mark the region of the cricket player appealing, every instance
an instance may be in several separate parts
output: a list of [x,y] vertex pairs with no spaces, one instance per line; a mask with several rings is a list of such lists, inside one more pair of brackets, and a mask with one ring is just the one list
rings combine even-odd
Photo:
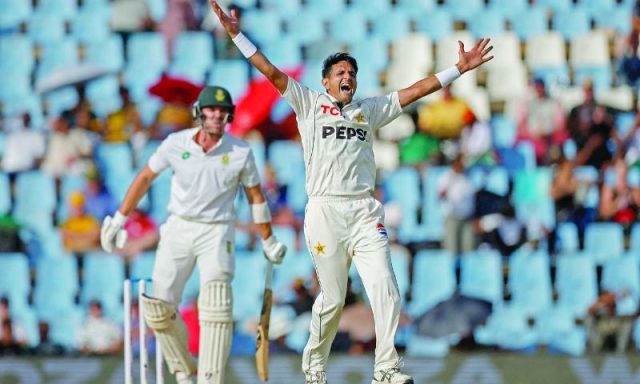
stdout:
[[234,199],[241,184],[244,187],[253,216],[262,237],[265,256],[273,263],[281,263],[287,248],[272,235],[271,216],[261,189],[259,177],[252,152],[247,143],[224,133],[225,125],[233,119],[234,107],[228,90],[215,86],[207,86],[200,94],[194,109],[194,115],[200,122],[200,126],[171,134],[162,143],[131,184],[120,207],[113,217],[105,217],[101,233],[101,245],[109,253],[115,247],[124,247],[128,233],[122,228],[127,218],[150,187],[157,174],[170,167],[173,171],[168,219],[160,228],[160,238],[153,270],[153,297],[143,297],[144,316],[147,323],[154,332],[161,347],[170,372],[175,373],[178,383],[191,383],[197,368],[187,348],[188,335],[185,325],[177,310],[185,285],[197,262],[200,272],[200,291],[198,299],[200,333],[197,383],[224,383],[225,367],[230,351],[232,332],[232,302],[231,281],[234,275],[234,257],[235,225]]
[[376,343],[373,383],[413,384],[413,378],[400,372],[401,362],[393,343],[399,320],[400,302],[399,292],[390,261],[389,243],[384,226],[384,214],[382,205],[372,197],[375,179],[375,163],[372,147],[374,132],[397,117],[405,106],[449,84],[462,74],[492,59],[489,39],[482,39],[469,51],[465,51],[463,43],[459,41],[459,60],[456,65],[434,75],[429,76],[404,89],[383,96],[358,100],[353,99],[357,86],[357,62],[347,53],[337,53],[325,59],[322,76],[323,93],[308,89],[275,67],[240,31],[236,13],[226,14],[214,0],[209,0],[221,23],[242,53],[280,92],[296,113],[306,167],[306,189],[309,199],[305,215],[305,234],[322,290],[313,306],[309,340],[304,350],[302,362],[306,383],[326,383],[325,369],[344,303],[350,265],[353,260],[360,275],[371,303],[375,321]]

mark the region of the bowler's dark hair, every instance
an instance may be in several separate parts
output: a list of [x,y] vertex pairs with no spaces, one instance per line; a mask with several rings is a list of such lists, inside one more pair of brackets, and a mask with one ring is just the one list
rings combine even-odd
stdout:
[[358,70],[358,66],[355,58],[353,58],[350,54],[343,52],[338,52],[327,57],[323,62],[322,77],[326,78],[329,74],[333,65],[341,61],[346,61],[351,64],[357,74]]

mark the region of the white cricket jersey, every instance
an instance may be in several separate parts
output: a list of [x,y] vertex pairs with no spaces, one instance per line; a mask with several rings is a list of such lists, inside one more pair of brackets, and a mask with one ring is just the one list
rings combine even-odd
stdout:
[[309,197],[345,197],[372,194],[375,184],[376,169],[373,148],[374,132],[397,117],[402,111],[397,92],[382,96],[354,101],[340,109],[331,95],[311,90],[289,77],[287,88],[283,95],[296,114],[298,126],[302,141],[306,171],[306,189]]
[[193,140],[200,127],[180,131],[169,135],[150,158],[148,165],[153,172],[158,173],[167,168],[172,168],[171,194],[168,209],[170,213],[187,220],[207,223],[231,221],[235,221],[234,200],[240,184],[246,187],[256,186],[260,181],[252,151],[247,143],[225,133],[218,143],[207,153]]

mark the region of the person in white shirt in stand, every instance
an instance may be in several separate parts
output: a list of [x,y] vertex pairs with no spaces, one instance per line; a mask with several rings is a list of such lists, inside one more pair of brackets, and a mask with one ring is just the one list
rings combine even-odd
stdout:
[[232,302],[231,281],[234,275],[234,261],[235,223],[234,200],[240,185],[244,187],[254,220],[261,235],[265,257],[272,263],[281,263],[287,247],[272,235],[271,216],[262,191],[252,151],[247,143],[224,132],[225,125],[233,120],[234,107],[228,90],[217,86],[207,86],[200,94],[194,109],[194,115],[200,122],[200,126],[171,134],[162,143],[132,183],[120,207],[113,217],[107,216],[103,223],[101,234],[102,247],[108,252],[125,244],[127,235],[123,227],[127,218],[150,187],[157,174],[170,167],[173,171],[169,209],[170,216],[160,229],[160,239],[152,275],[153,285],[153,297],[145,296],[142,301],[145,320],[157,337],[171,373],[175,373],[178,383],[190,383],[197,369],[187,347],[188,334],[185,325],[177,310],[185,284],[197,262],[200,273],[200,293],[198,299],[200,329],[199,358],[197,372],[198,383],[224,383],[226,361],[230,352],[232,332]]
[[285,74],[270,62],[240,30],[236,12],[226,14],[215,0],[209,2],[221,23],[243,55],[271,82],[294,110],[302,140],[306,170],[306,191],[309,196],[304,225],[307,242],[319,279],[321,291],[314,304],[310,329],[310,337],[303,353],[302,364],[306,383],[326,383],[325,368],[344,303],[350,264],[354,262],[361,277],[370,300],[375,320],[376,340],[375,366],[372,383],[414,384],[413,378],[400,372],[401,361],[395,348],[394,341],[400,313],[400,298],[396,280],[390,263],[389,244],[385,227],[383,207],[373,196],[375,181],[375,162],[372,148],[374,131],[392,121],[402,112],[402,108],[425,96],[442,88],[464,73],[491,59],[489,39],[482,39],[469,51],[465,51],[463,43],[459,41],[459,60],[457,64],[435,75],[431,75],[404,89],[383,96],[354,101],[354,95],[357,88],[357,61],[347,53],[336,53],[325,60],[322,72],[322,84],[326,93],[310,90]]

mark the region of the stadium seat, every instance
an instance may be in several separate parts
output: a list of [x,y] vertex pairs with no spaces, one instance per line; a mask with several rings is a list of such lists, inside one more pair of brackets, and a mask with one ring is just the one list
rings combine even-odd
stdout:
[[589,16],[585,10],[580,8],[572,7],[573,8],[558,11],[553,14],[552,21],[552,29],[558,32],[568,41],[577,36],[580,36],[590,31],[590,20]]
[[511,20],[514,15],[518,13],[526,10],[528,5],[528,0],[491,0],[488,5],[487,9],[492,11],[501,12],[507,20]]
[[542,311],[536,316],[534,329],[537,335],[538,343],[546,346],[551,353],[561,353],[570,355],[579,356],[583,354],[586,348],[586,333],[583,327],[576,324],[574,313],[565,308],[558,306],[550,307]]
[[157,32],[138,32],[131,35],[128,39],[126,50],[127,65],[125,71],[131,75],[147,72],[158,73],[162,71],[167,67],[168,61],[167,50],[165,41],[161,34]]
[[112,71],[120,71],[124,66],[124,51],[122,37],[114,33],[103,40],[88,42],[85,46],[84,62],[103,66]]
[[508,286],[512,296],[510,305],[522,310],[526,316],[531,316],[535,315],[552,304],[552,292],[549,256],[546,252],[541,250],[533,251],[527,248],[521,248],[509,258],[509,267]]
[[254,39],[257,44],[261,45],[274,42],[281,38],[283,34],[282,29],[283,19],[277,11],[270,9],[248,9],[243,16],[243,27],[246,31],[247,35]]
[[511,305],[509,306],[502,306],[494,309],[487,321],[486,325],[476,329],[474,333],[474,337],[479,344],[490,345],[495,345],[502,349],[512,351],[530,352],[535,351],[537,342],[537,334],[533,331],[528,324],[528,313],[520,307]]
[[519,36],[521,40],[526,41],[533,37],[545,34],[548,31],[547,26],[547,17],[544,9],[539,6],[532,6],[520,12],[515,13],[512,17],[511,22],[511,26],[514,32]]
[[460,291],[463,295],[483,299],[489,301],[495,305],[500,305],[503,301],[502,259],[498,251],[487,249],[470,252],[461,256],[461,262]]
[[27,24],[28,36],[32,42],[39,45],[62,41],[65,37],[65,20],[60,16],[41,11],[31,13]]
[[325,39],[324,26],[324,20],[316,14],[310,9],[304,9],[296,14],[296,17],[287,19],[286,21],[287,27],[287,36],[292,38],[300,45],[306,45]]
[[416,229],[412,235],[413,241],[442,241],[444,222],[444,214],[442,210],[442,205],[438,196],[437,185],[442,175],[449,168],[445,166],[433,167],[426,168],[421,176],[422,178],[422,224]]
[[297,0],[262,0],[261,3],[264,9],[273,10],[277,12],[282,14],[291,15],[296,14],[300,10],[301,6],[301,2]]
[[441,8],[449,12],[455,20],[469,22],[480,15],[484,7],[483,0],[446,0],[441,6]]
[[[352,10],[347,10],[342,13],[340,17],[329,20],[329,36],[335,41],[342,44],[352,44],[356,42],[364,41],[368,37],[367,24],[367,20],[362,13]],[[348,26],[349,32],[347,35],[345,32],[345,26]]]
[[568,10],[572,8],[572,0],[537,0],[536,3],[538,6],[543,8],[553,13],[560,11]]
[[409,34],[394,40],[392,47],[392,57],[390,65],[387,69],[386,84],[386,88],[390,91],[405,88],[425,77],[425,74],[430,72],[433,66],[433,59],[431,55],[432,48],[430,39],[423,34]]
[[589,306],[593,303],[597,296],[597,292],[596,269],[594,260],[592,256],[584,251],[579,253],[571,253],[559,255],[556,260],[556,271],[555,288],[558,294],[556,306],[562,308],[570,313],[575,317],[580,318],[584,316]]
[[274,168],[278,182],[282,184],[288,184],[292,182],[294,178],[304,175],[304,163],[302,149],[301,145],[297,142],[290,140],[278,140],[271,143],[267,150],[267,157],[269,162]]
[[548,31],[546,33],[532,37],[527,41],[525,55],[525,62],[533,71],[545,68],[565,68],[567,65],[565,43],[561,34],[556,31]]
[[12,75],[10,74],[30,75],[35,65],[35,61],[32,42],[24,35],[20,34],[13,34],[11,35],[0,37],[0,73]]
[[244,93],[248,85],[249,79],[249,69],[245,60],[218,60],[212,65],[207,82],[207,84],[225,84],[227,89],[230,93],[233,100],[239,100]]
[[38,217],[42,217],[42,214],[47,215],[51,215],[54,211],[56,207],[56,193],[54,181],[52,177],[40,171],[32,171],[19,174],[16,180],[15,191],[16,200],[13,213],[16,219],[30,223],[33,218]]
[[600,9],[592,13],[592,16],[595,24],[595,28],[613,32],[625,35],[631,31],[631,24],[629,21],[631,18],[631,8],[621,4],[608,8]]
[[406,11],[410,14],[419,15],[426,14],[427,11],[430,17],[437,6],[437,0],[396,0],[395,7],[400,8]]
[[468,31],[456,31],[451,34],[443,37],[437,40],[436,49],[436,72],[454,65],[458,60],[458,52],[459,48],[458,41],[463,41],[466,50],[473,46],[474,42],[473,36]]
[[402,221],[398,230],[398,236],[401,243],[405,243],[411,240],[412,232],[417,224],[417,218],[416,213],[420,206],[421,197],[420,194],[420,181],[419,176],[415,169],[411,167],[400,167],[388,174],[383,180],[383,184],[385,195],[389,202],[393,202],[399,205],[402,211]]
[[418,17],[416,20],[416,27],[418,32],[426,33],[432,40],[437,42],[453,33],[454,29],[454,22],[450,13],[441,9],[437,8],[429,12],[429,17]]
[[518,36],[514,32],[502,30],[504,31],[483,34],[476,37],[479,38],[486,36],[491,36],[491,44],[494,48],[490,55],[494,55],[494,59],[485,64],[487,69],[492,68],[499,68],[512,65],[521,65],[520,44]]
[[172,74],[181,76],[201,84],[205,78],[205,74],[214,60],[214,53],[213,40],[210,33],[206,32],[186,31],[182,31],[177,37],[174,43],[173,58],[169,71]]
[[377,18],[382,14],[387,14],[391,10],[390,3],[385,0],[351,0],[350,5],[351,9],[357,12],[362,14],[369,19]]
[[491,168],[489,172],[486,176],[486,179],[484,187],[489,191],[496,194],[501,196],[505,196],[509,193],[510,183],[509,175],[507,169],[500,166],[496,166]]
[[111,33],[109,23],[110,19],[110,15],[92,11],[91,8],[84,8],[72,18],[71,29],[71,35],[75,41],[83,43],[103,41],[109,37]]
[[411,300],[408,304],[407,313],[414,318],[424,313],[438,303],[449,298],[455,292],[456,288],[455,266],[456,260],[454,256],[450,252],[443,250],[421,250],[414,256],[413,265],[413,281],[411,287]]
[[620,257],[624,251],[624,233],[621,225],[613,222],[596,222],[588,225],[585,232],[585,251],[592,254],[596,263],[601,264],[610,259],[614,259]]
[[557,224],[556,230],[557,242],[556,247],[558,251],[562,253],[566,253],[577,252],[579,249],[579,245],[578,230],[575,224],[571,222],[563,222]]
[[79,278],[77,260],[72,254],[63,254],[62,255],[42,258],[36,263],[36,274],[33,301],[38,317],[48,322],[52,322],[56,318],[64,315],[75,308],[75,301],[79,288]]
[[503,114],[493,114],[490,121],[490,124],[492,128],[492,141],[497,148],[511,148],[515,143],[516,133],[516,122],[511,116]]
[[32,2],[20,0],[3,0],[0,2],[3,10],[0,14],[0,29],[7,30],[17,30],[21,23],[27,21],[32,12]]
[[100,118],[104,118],[109,114],[118,110],[122,105],[122,100],[119,91],[120,86],[119,81],[116,75],[109,75],[89,82],[86,87],[86,96],[90,103],[95,114]]
[[517,99],[522,97],[527,92],[527,76],[526,69],[522,63],[505,66],[491,68],[488,72],[487,87],[491,100],[496,101],[504,101]]
[[256,308],[260,308],[264,289],[266,261],[262,254],[262,250],[256,250],[247,252],[237,251],[235,260],[237,272],[232,282],[232,288],[234,292],[243,292],[234,296],[233,307],[233,319],[240,320],[253,316],[257,316]]
[[601,31],[592,31],[586,34],[575,36],[570,40],[569,60],[572,66],[576,69],[583,67],[608,67],[610,64],[610,60],[608,46],[608,40],[605,34]]
[[0,297],[5,296],[9,299],[9,303],[10,307],[13,311],[20,312],[29,307],[28,301],[28,297],[31,291],[29,265],[27,257],[24,253],[14,252],[16,253],[0,253]]
[[[366,61],[367,64],[363,63],[360,65],[365,65],[377,71],[386,70],[390,60],[389,58],[387,42],[383,39],[379,37],[371,36],[365,40],[350,44],[350,51],[357,60],[360,58],[360,61]],[[316,84],[319,83],[318,75],[313,73]],[[319,74],[320,71],[316,72]]]
[[[467,28],[476,39],[498,36],[505,32],[505,28],[506,20],[504,15],[502,12],[492,9],[481,9],[474,12],[474,16],[468,19]],[[496,49],[495,40],[493,40],[494,49]],[[500,57],[496,50],[496,58]]]
[[59,17],[66,21],[70,21],[76,14],[78,6],[77,0],[38,0],[35,12],[39,13],[40,12]]
[[410,33],[410,20],[409,15],[405,14],[402,10],[394,9],[386,12],[384,17],[377,17],[372,20],[372,36],[378,37],[389,43],[393,42],[393,41],[403,37]]
[[130,278],[135,279],[149,279],[152,277],[153,267],[155,262],[156,252],[154,251],[145,251],[140,254],[130,261]]
[[166,219],[168,215],[168,205],[170,197],[171,187],[171,180],[172,174],[168,171],[161,173],[156,177],[148,195],[150,200],[151,205],[150,214],[157,223],[163,223]]
[[305,245],[301,251],[297,252],[293,249],[288,249],[286,260],[274,270],[273,289],[274,296],[278,301],[283,302],[295,299],[295,294],[292,288],[295,279],[302,279],[307,284],[311,282],[314,269],[312,260]]
[[85,305],[94,300],[100,301],[104,309],[105,316],[119,321],[122,317],[122,305],[123,283],[125,276],[125,268],[123,260],[119,255],[98,251],[85,254],[83,263],[82,284],[80,295],[80,302]]
[[8,175],[4,172],[0,172],[0,215],[6,214],[10,211],[12,207],[11,194],[11,189]]
[[399,289],[402,306],[406,308],[406,299],[411,287],[410,280],[410,264],[412,260],[411,254],[406,247],[392,244],[390,247],[390,252],[391,262]]
[[42,46],[40,58],[35,75],[36,82],[42,81],[45,76],[54,70],[78,63],[78,48],[77,43],[70,39],[48,43]]

